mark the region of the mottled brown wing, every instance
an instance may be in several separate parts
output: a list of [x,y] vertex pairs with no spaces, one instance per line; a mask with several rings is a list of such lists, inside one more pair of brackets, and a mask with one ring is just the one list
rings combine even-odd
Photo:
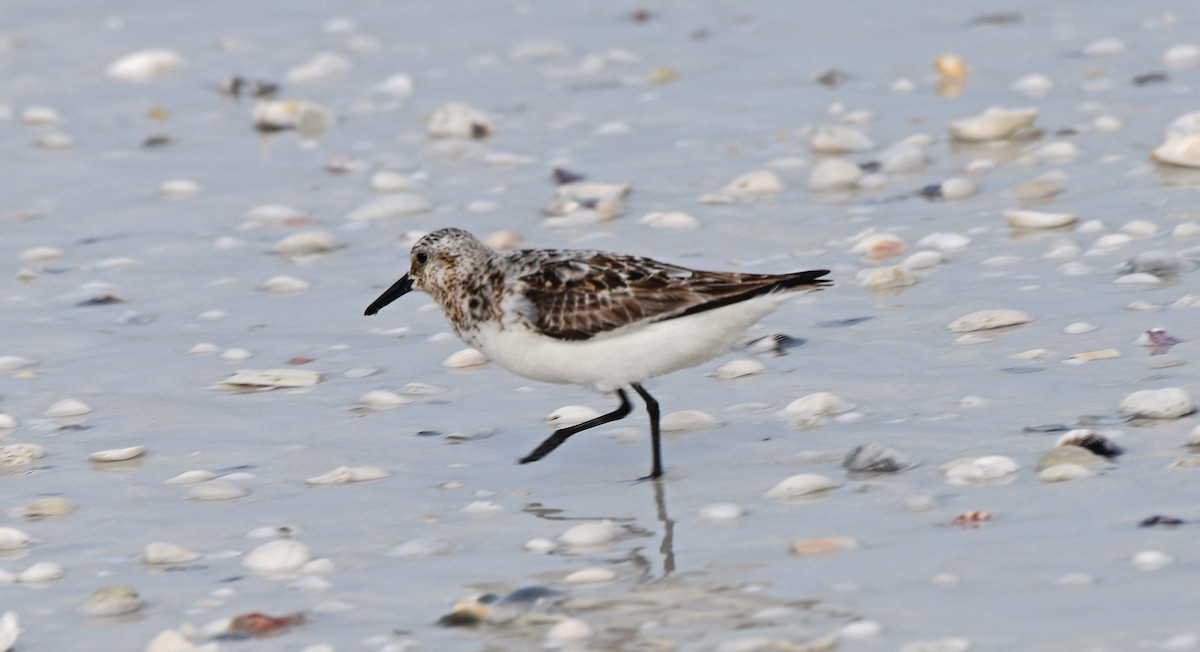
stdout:
[[828,283],[817,279],[829,272],[821,270],[780,275],[758,275],[699,271],[661,263],[645,258],[588,252],[584,255],[545,260],[520,278],[516,288],[526,299],[526,317],[536,329],[552,337],[565,340],[586,340],[602,333],[640,322],[662,321],[719,307],[778,290],[803,286],[817,287]]

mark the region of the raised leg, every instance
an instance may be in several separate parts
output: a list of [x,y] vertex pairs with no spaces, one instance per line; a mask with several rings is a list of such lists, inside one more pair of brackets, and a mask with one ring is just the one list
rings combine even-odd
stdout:
[[650,421],[652,453],[652,469],[650,474],[642,479],[657,479],[663,475],[663,470],[661,458],[660,412],[658,403],[640,384],[634,383],[630,385],[645,402]]
[[571,436],[580,432],[614,421],[622,419],[630,414],[632,408],[624,389],[618,389],[617,393],[621,401],[620,406],[614,411],[575,425],[557,430],[539,445],[535,450],[525,457],[520,459],[517,463],[524,464],[534,462],[543,458],[563,443]]

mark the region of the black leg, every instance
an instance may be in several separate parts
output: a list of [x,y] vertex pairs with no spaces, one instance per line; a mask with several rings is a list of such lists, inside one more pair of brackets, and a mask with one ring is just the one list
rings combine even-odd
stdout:
[[640,384],[634,383],[630,385],[645,402],[650,421],[652,453],[653,460],[651,473],[643,479],[657,479],[663,475],[661,456],[660,415],[659,404]]
[[597,417],[576,425],[557,430],[545,440],[531,453],[517,462],[523,464],[534,462],[543,458],[563,443],[571,436],[578,433],[628,416],[632,410],[631,405],[624,390],[618,388],[617,393],[621,401],[620,406],[612,412]]

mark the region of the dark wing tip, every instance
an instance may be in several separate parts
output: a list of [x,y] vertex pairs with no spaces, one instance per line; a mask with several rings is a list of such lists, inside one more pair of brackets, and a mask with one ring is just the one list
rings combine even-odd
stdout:
[[781,289],[805,286],[824,287],[831,286],[833,283],[832,279],[826,279],[822,278],[830,273],[830,270],[810,270],[786,275],[785,279],[775,284],[775,289]]

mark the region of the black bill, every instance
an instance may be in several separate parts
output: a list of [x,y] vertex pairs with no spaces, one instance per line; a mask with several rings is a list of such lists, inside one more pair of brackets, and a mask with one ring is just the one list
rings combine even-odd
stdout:
[[405,274],[366,308],[364,315],[369,316],[374,315],[381,309],[409,292],[413,289],[413,282],[409,275]]

